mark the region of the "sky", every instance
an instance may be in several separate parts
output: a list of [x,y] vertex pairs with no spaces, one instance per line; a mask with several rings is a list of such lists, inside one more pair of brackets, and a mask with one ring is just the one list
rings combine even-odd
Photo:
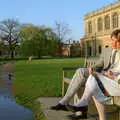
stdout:
[[9,18],[13,18],[17,19],[22,23],[31,23],[37,25],[46,25],[46,26],[54,28],[55,26],[55,21],[58,21],[63,22],[69,25],[70,30],[71,28],[71,34],[70,32],[69,37],[75,40],[79,40],[84,34],[84,16],[85,14],[93,11],[99,8],[101,8],[110,3],[113,3],[118,0],[0,0],[0,20],[3,20]]

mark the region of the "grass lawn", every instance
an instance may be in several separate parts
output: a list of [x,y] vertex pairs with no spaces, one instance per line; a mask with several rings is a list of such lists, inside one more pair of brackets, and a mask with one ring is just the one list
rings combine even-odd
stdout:
[[34,60],[30,62],[27,60],[22,61],[18,61],[15,63],[14,70],[15,78],[13,83],[14,91],[15,96],[18,103],[31,108],[36,107],[33,105],[33,101],[37,99],[38,97],[49,96],[61,96],[62,80],[62,68],[65,67],[78,67],[83,66],[84,59],[82,58],[70,58],[72,59],[67,58],[65,59],[48,59]]

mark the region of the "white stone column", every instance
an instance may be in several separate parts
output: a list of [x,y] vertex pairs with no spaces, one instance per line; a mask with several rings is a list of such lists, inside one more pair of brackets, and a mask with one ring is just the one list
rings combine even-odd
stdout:
[[88,35],[88,23],[85,19],[84,29],[85,31],[85,35]]
[[104,14],[102,17],[103,25],[103,34],[105,30],[105,23],[104,16],[105,18]]
[[110,30],[114,29],[113,28],[113,23],[112,16],[112,12],[110,12],[109,16],[110,14]]
[[92,18],[91,22],[92,20],[92,34],[94,35],[96,31],[96,19],[94,18]]
[[119,12],[118,17],[118,28],[120,28],[120,9],[119,11],[118,14]]
[[98,29],[97,18],[95,20],[95,29],[94,33],[97,33],[98,31]]

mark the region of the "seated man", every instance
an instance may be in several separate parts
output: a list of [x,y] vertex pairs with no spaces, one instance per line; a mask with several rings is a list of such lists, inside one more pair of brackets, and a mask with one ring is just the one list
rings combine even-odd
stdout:
[[[103,72],[99,74],[98,72],[97,74],[100,79],[100,80],[105,87],[107,91],[108,94],[112,96],[119,96],[120,94],[120,90],[119,85],[117,85],[117,80],[119,75],[116,75],[114,76],[114,72],[120,72],[119,70],[120,68],[120,50],[117,49],[120,49],[120,29],[118,29],[112,32],[114,33],[111,34],[111,38],[114,39],[113,42],[113,48],[116,48],[112,50],[110,55],[110,52],[106,53],[108,54],[103,54],[103,55],[98,64],[97,64],[91,68],[81,68],[77,70],[67,90],[66,94],[63,98],[63,99],[59,101],[59,102],[56,106],[52,106],[51,109],[56,110],[66,110],[81,111],[83,112],[83,116],[79,116],[73,115],[69,116],[72,118],[82,118],[86,117],[86,115],[88,108],[88,103],[92,96],[96,96],[94,97],[99,101],[103,101],[101,102],[108,100],[107,98],[102,91],[101,88],[96,80],[94,76],[92,76],[92,73],[98,70]],[[86,85],[84,93],[79,103],[74,106],[68,105],[69,103],[70,98],[74,95],[84,82]],[[116,81],[111,80],[112,79],[107,77],[113,77],[115,78]],[[117,86],[113,87],[111,84],[109,84],[107,83],[111,83]],[[107,76],[105,76],[101,74],[104,73]],[[109,79],[111,82],[108,82]],[[104,120],[104,117],[103,119],[100,120]],[[110,58],[111,56],[111,60]],[[89,75],[90,73],[90,77]],[[87,79],[87,83],[86,81]],[[105,72],[106,71],[108,72]]]

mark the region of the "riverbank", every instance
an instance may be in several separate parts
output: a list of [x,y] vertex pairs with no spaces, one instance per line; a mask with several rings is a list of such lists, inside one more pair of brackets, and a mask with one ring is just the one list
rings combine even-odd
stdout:
[[13,74],[13,68],[14,64],[10,62],[9,62],[5,64],[2,64],[0,67],[1,68],[0,71],[0,119],[9,120],[7,119],[17,120],[15,119],[20,120],[25,120],[23,119],[29,120],[33,120],[33,114],[31,110],[26,108],[22,105],[17,104],[16,101],[15,96],[14,98],[14,94],[15,88],[14,90],[12,83],[15,81],[8,76],[11,74]]
[[[20,94],[16,96],[16,88],[15,90],[16,87],[14,85],[15,79],[16,81],[15,75],[12,79],[12,90],[13,88],[12,93],[13,94],[15,98],[17,103],[21,105],[30,109],[30,111],[31,109],[34,115],[34,120],[41,120],[41,116],[43,120],[43,117],[44,115],[40,109],[40,103],[34,100],[30,100],[30,98],[27,102],[26,100],[27,96],[26,95],[24,100],[23,99],[19,99],[19,97],[23,96]],[[15,62],[10,62],[6,63],[6,62],[2,64],[2,72],[1,70],[2,74],[6,74],[10,73],[14,74]],[[22,102],[24,101],[25,103]]]

